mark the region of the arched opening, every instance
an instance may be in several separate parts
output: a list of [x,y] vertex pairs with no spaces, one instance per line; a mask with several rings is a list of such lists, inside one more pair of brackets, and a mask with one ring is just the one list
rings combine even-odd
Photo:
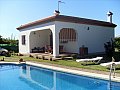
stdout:
[[60,30],[59,37],[60,42],[63,43],[71,42],[76,41],[76,31],[74,29],[70,28],[64,28]]
[[46,29],[42,30],[32,31],[30,34],[30,38],[29,36],[30,40],[29,43],[30,41],[30,52],[34,53],[45,52],[45,46],[48,45],[46,46],[51,46],[52,48],[53,43],[52,39],[53,41],[52,37],[53,39],[52,31],[49,29]]
[[60,46],[62,46],[64,50],[62,51],[65,52],[75,53],[75,49],[74,51],[73,48],[70,48],[76,46],[77,36],[76,31],[72,28],[63,28],[60,30],[59,37],[59,42]]

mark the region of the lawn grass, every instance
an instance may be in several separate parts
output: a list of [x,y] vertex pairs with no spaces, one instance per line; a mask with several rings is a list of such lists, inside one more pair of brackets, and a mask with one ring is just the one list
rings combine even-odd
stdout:
[[[71,67],[82,68],[83,69],[96,70],[110,72],[108,71],[110,70],[105,67],[95,64],[92,62],[87,63],[87,65],[84,65],[83,61],[82,63],[79,63],[74,60],[61,60],[51,61],[47,60],[37,59],[32,57],[26,56],[14,56],[8,57],[0,56],[0,61],[3,57],[6,63],[7,62],[18,62],[20,58],[21,58],[26,61],[30,61],[34,62],[43,63],[50,64],[48,63],[52,64],[66,66]],[[120,73],[120,66],[117,67],[119,68],[115,71],[118,73]]]

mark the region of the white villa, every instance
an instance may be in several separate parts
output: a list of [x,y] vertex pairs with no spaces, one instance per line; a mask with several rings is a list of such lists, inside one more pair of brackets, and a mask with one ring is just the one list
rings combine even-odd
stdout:
[[116,26],[116,25],[112,23],[112,14],[110,11],[108,14],[108,20],[106,21],[91,20],[91,19],[82,18],[70,16],[60,15],[59,14],[55,15],[39,20],[22,25],[16,29],[20,31],[19,44],[19,53],[26,54],[34,52],[35,49],[43,49],[43,51],[46,51],[46,47],[47,47],[51,48],[51,52],[52,52],[54,57],[59,56],[59,53],[67,53],[65,52],[71,53],[75,53],[82,54],[83,52],[86,53],[101,53],[105,51],[104,48],[104,44],[112,39],[114,39],[114,30]]

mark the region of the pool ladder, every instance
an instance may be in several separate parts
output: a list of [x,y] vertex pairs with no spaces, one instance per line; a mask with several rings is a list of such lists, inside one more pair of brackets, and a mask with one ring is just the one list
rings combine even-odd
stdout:
[[110,65],[110,69],[109,78],[108,90],[112,90],[112,86],[111,81],[112,74],[113,74],[113,78],[115,78],[115,63],[114,62]]

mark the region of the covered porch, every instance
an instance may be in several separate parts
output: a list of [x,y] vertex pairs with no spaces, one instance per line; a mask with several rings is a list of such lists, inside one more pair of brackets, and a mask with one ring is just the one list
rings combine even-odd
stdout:
[[56,30],[56,29],[52,27],[50,28],[51,27],[42,29],[35,30],[30,32],[29,37],[29,41],[30,53],[43,53],[50,54],[54,57],[56,57],[60,55],[58,54],[74,53],[75,53],[74,48],[71,48],[75,46],[76,46],[77,42],[77,35],[75,30],[71,28],[60,28]]

